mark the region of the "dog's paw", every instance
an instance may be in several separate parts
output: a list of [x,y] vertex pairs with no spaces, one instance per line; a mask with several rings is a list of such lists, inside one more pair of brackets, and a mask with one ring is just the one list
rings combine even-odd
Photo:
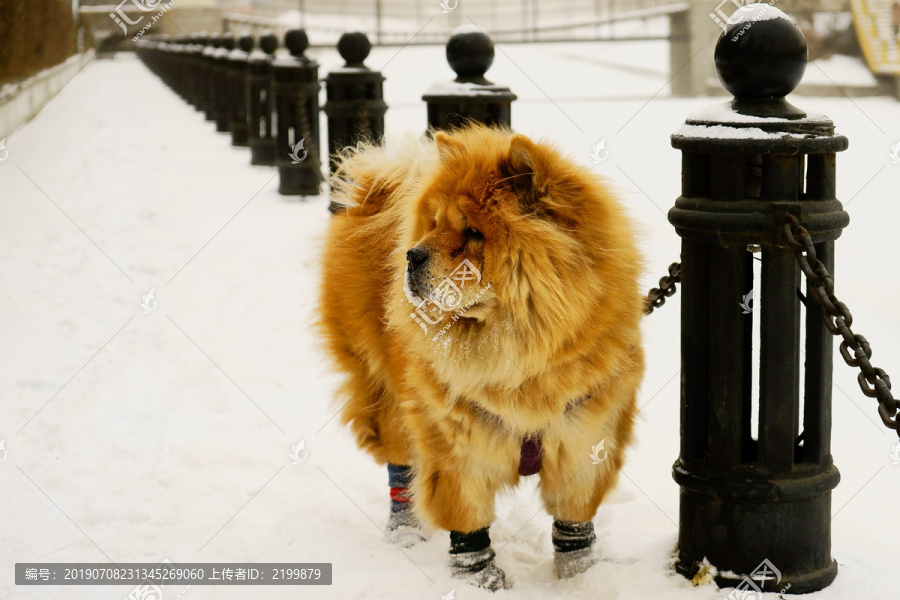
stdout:
[[404,548],[408,548],[425,540],[425,536],[417,517],[410,508],[392,512],[388,521],[385,532],[392,543]]
[[554,552],[554,559],[557,575],[559,579],[567,579],[586,571],[600,560],[594,553],[592,547],[589,547],[567,552]]
[[502,589],[509,589],[511,584],[507,581],[505,572],[494,564],[493,560],[495,553],[490,546],[480,551],[451,554],[450,566],[454,576],[463,580],[469,584],[486,589],[493,592]]
[[480,587],[492,592],[504,589],[508,589],[512,586],[507,582],[505,572],[494,564],[491,563],[480,571],[470,575],[466,578],[467,583]]

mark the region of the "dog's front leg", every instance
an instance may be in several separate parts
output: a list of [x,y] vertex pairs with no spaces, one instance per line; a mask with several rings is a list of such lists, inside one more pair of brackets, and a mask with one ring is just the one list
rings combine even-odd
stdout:
[[[497,434],[493,426],[473,423],[471,429],[464,424],[461,428],[433,428],[427,444],[423,444],[416,467],[416,476],[413,483],[413,498],[419,511],[433,524],[451,532],[450,566],[454,574],[470,583],[493,591],[509,587],[504,572],[494,564],[495,551],[491,548],[488,529],[494,518],[494,496],[502,487],[515,485],[518,479],[517,471],[519,446],[516,439]],[[446,435],[434,435],[440,430]]]

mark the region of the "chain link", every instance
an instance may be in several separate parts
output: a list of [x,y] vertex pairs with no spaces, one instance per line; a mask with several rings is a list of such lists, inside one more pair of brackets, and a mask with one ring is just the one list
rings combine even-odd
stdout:
[[670,297],[677,292],[676,283],[680,283],[681,277],[681,263],[672,263],[668,270],[669,274],[661,278],[659,282],[659,288],[652,288],[645,299],[644,314],[649,316],[655,309],[664,305],[667,297]]
[[826,327],[833,335],[841,337],[840,354],[849,366],[859,368],[858,382],[863,393],[868,397],[877,398],[879,405],[878,412],[885,426],[896,431],[900,437],[900,421],[897,414],[900,403],[892,396],[890,379],[883,369],[875,367],[871,364],[872,350],[865,337],[852,331],[853,318],[846,304],[838,300],[834,293],[834,282],[826,267],[817,257],[813,242],[809,234],[794,215],[788,215],[783,229],[787,242],[794,251],[799,265],[809,282],[810,296],[823,307]]

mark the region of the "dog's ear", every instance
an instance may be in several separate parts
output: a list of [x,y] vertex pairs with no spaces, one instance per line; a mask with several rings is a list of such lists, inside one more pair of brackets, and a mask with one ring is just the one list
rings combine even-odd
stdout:
[[434,133],[433,138],[439,154],[441,161],[445,162],[464,147],[459,142],[450,135],[444,132],[439,131]]
[[522,135],[517,134],[512,137],[504,175],[519,198],[524,208],[535,211],[538,199],[548,193],[546,186],[545,170],[539,148],[528,138]]

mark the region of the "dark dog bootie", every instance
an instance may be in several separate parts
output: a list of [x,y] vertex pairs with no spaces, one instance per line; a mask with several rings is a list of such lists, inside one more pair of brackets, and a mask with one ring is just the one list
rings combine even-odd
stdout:
[[567,579],[585,571],[598,562],[598,558],[594,555],[593,544],[596,538],[592,521],[581,523],[554,520],[552,532],[552,540],[554,548],[554,560],[558,577],[562,579]]
[[450,566],[454,576],[463,580],[470,584],[492,591],[503,589],[509,589],[510,585],[507,582],[505,572],[494,564],[495,551],[491,548],[488,527],[471,533],[450,532],[451,543],[450,558]]

